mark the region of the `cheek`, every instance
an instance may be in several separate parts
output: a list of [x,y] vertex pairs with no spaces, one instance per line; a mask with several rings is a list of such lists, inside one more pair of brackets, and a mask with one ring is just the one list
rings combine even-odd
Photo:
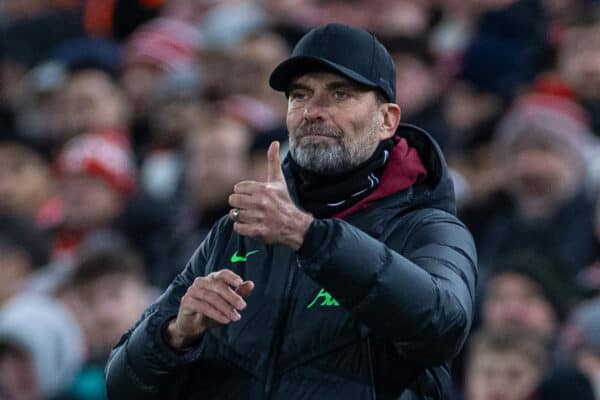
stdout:
[[286,124],[290,132],[294,131],[301,122],[303,119],[303,112],[297,108],[293,108],[289,107],[286,116]]

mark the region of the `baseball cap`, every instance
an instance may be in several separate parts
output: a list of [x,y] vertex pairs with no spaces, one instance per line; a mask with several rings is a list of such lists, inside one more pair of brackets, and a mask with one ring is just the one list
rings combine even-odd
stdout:
[[300,39],[289,58],[280,63],[273,71],[268,82],[272,88],[279,91],[286,91],[292,79],[297,76],[318,67],[330,69],[354,81],[376,89],[380,89],[390,102],[396,102],[396,80],[394,63],[389,53],[373,34],[363,29],[351,27],[339,24],[328,24],[322,27],[313,29]]

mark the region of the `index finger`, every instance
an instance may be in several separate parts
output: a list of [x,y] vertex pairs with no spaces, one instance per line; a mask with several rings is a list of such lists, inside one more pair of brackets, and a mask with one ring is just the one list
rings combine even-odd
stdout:
[[227,269],[225,269],[212,273],[211,274],[213,279],[217,279],[222,281],[236,288],[244,282],[243,279],[232,271]]
[[263,187],[263,183],[255,181],[243,181],[236,184],[233,189],[234,189],[234,193],[241,194],[252,194],[257,192],[262,185]]

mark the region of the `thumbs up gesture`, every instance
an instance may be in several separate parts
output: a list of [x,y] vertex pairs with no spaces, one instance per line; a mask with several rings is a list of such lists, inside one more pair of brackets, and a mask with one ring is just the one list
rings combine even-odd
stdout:
[[271,143],[267,153],[268,164],[267,169],[267,182],[245,181],[235,184],[233,193],[229,197],[229,204],[232,208],[228,215],[234,222],[234,230],[241,235],[259,239],[268,244],[280,243],[286,245],[296,251],[300,248],[313,219],[312,215],[301,210],[296,206],[290,197],[281,166],[279,154],[279,142],[275,141]]

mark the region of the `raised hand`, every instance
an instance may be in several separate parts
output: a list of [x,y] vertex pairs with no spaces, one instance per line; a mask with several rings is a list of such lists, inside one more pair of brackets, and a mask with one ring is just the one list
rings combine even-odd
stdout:
[[302,244],[305,236],[313,219],[311,215],[299,209],[294,203],[290,197],[281,166],[279,154],[279,142],[275,141],[271,143],[267,153],[268,162],[267,171],[267,182],[245,181],[235,184],[234,193],[229,196],[229,203],[232,208],[229,215],[234,221],[234,230],[241,235],[259,239],[268,244],[279,243],[286,245],[294,250],[298,250]]
[[172,348],[181,350],[187,347],[199,338],[207,328],[220,324],[228,324],[241,319],[240,312],[244,310],[246,306],[244,299],[252,292],[254,285],[252,281],[244,281],[236,274],[230,270],[224,269],[210,274],[205,277],[197,277],[181,300],[177,317],[169,323],[166,333],[167,339]]

